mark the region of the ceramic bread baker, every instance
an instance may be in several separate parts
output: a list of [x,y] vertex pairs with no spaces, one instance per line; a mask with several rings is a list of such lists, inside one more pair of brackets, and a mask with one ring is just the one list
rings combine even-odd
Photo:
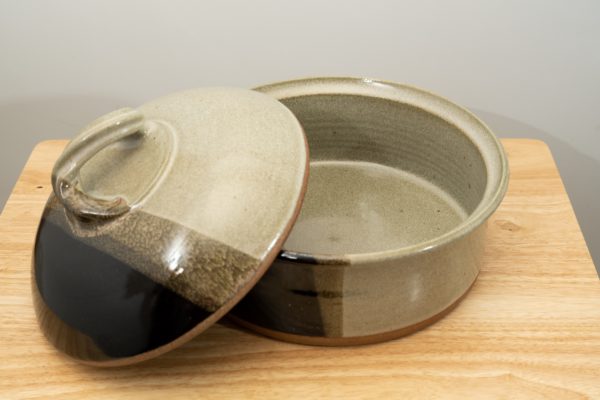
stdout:
[[50,342],[61,351],[84,363],[103,366],[124,365],[155,357],[193,338],[231,310],[230,317],[242,325],[275,338],[309,344],[339,345],[367,343],[401,336],[429,324],[448,312],[464,295],[477,276],[484,240],[485,221],[498,205],[506,189],[508,170],[502,147],[486,126],[465,110],[437,96],[412,87],[368,79],[326,78],[292,81],[261,87],[254,91],[239,89],[200,89],[177,93],[152,101],[136,109],[121,109],[96,120],[69,144],[53,168],[53,190],[41,219],[34,250],[32,287],[39,324]]
[[485,223],[504,197],[508,181],[507,160],[500,142],[485,125],[468,111],[438,96],[410,86],[368,79],[336,78],[316,78],[270,84],[256,89],[278,99],[294,113],[304,128],[310,148],[311,173],[302,211],[280,255],[260,281],[230,314],[237,322],[260,333],[279,339],[306,344],[329,345],[348,345],[378,342],[405,335],[439,320],[462,299],[477,278],[485,241]]
[[49,199],[40,222],[33,257],[33,291],[38,320],[47,338],[61,351],[85,363],[99,365],[124,365],[153,357],[187,341],[222,317],[251,287],[271,264],[299,211],[307,180],[308,154],[303,130],[291,112],[276,100],[254,91],[238,89],[198,89],[174,94],[147,103],[137,109],[118,110],[95,121],[68,145],[54,167],[52,178],[54,192]]

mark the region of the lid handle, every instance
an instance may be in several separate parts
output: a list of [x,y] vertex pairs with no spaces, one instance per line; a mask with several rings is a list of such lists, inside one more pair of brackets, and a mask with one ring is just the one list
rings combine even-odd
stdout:
[[97,153],[109,145],[124,138],[137,133],[143,133],[144,123],[144,117],[139,111],[129,108],[122,108],[97,119],[82,131],[77,137],[72,140],[58,159],[52,171],[51,181],[54,192],[56,196],[66,209],[78,216],[86,218],[111,218],[119,216],[127,212],[131,208],[124,197],[103,198],[95,197],[85,193],[79,188],[79,172],[82,166]]

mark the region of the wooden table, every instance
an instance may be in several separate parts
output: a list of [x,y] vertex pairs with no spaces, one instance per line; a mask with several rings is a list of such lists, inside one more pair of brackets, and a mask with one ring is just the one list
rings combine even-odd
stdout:
[[273,341],[242,330],[230,324],[218,324],[185,346],[159,358],[140,365],[116,369],[99,369],[82,366],[60,355],[44,338],[37,327],[30,294],[30,258],[38,219],[50,191],[49,172],[66,141],[41,142],[34,150],[0,218],[0,398],[78,399],[87,398],[161,398],[331,398],[454,398],[567,399],[600,398],[600,283],[549,149],[541,141],[510,139],[503,142],[510,158],[511,180],[508,194],[489,224],[489,242],[483,267],[478,280],[468,297],[445,319],[417,334],[383,344],[344,348],[309,347]]

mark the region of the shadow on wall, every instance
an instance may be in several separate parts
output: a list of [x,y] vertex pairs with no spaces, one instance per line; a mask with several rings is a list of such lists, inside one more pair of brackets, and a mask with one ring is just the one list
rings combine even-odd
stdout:
[[490,112],[476,109],[470,109],[480,118],[500,137],[518,137],[540,139],[547,143],[551,149],[559,169],[562,178],[576,213],[578,221],[585,237],[588,247],[594,261],[598,273],[600,274],[600,200],[600,162],[582,153],[566,142],[552,135],[525,123]]
[[2,209],[27,159],[35,144],[43,140],[69,138],[74,136],[82,128],[95,118],[108,112],[128,104],[121,99],[94,97],[62,97],[58,98],[26,99],[18,102],[0,103],[0,167],[2,172],[0,176],[0,210]]

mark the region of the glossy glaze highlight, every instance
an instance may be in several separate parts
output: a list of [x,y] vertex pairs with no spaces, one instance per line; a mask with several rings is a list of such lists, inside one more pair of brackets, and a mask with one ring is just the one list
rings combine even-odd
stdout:
[[265,95],[248,90],[227,88],[207,88],[175,93],[149,102],[136,109],[121,109],[95,120],[69,144],[55,165],[52,178],[54,191],[47,204],[39,227],[33,259],[33,291],[38,319],[43,332],[55,347],[82,363],[105,366],[127,365],[157,356],[187,342],[219,319],[240,300],[263,274],[279,251],[299,212],[308,174],[308,152],[303,130],[294,115],[280,103]]
[[[413,87],[370,79],[342,78],[316,78],[277,83],[257,89],[278,99],[293,111],[305,129],[311,153],[311,177],[303,211],[281,254],[261,281],[230,314],[243,325],[274,338],[309,344],[338,345],[378,342],[413,332],[440,318],[456,305],[473,284],[479,271],[485,238],[485,222],[504,196],[508,180],[508,166],[500,143],[484,124],[467,111],[440,97]],[[272,293],[280,293],[280,301],[272,297]]]

